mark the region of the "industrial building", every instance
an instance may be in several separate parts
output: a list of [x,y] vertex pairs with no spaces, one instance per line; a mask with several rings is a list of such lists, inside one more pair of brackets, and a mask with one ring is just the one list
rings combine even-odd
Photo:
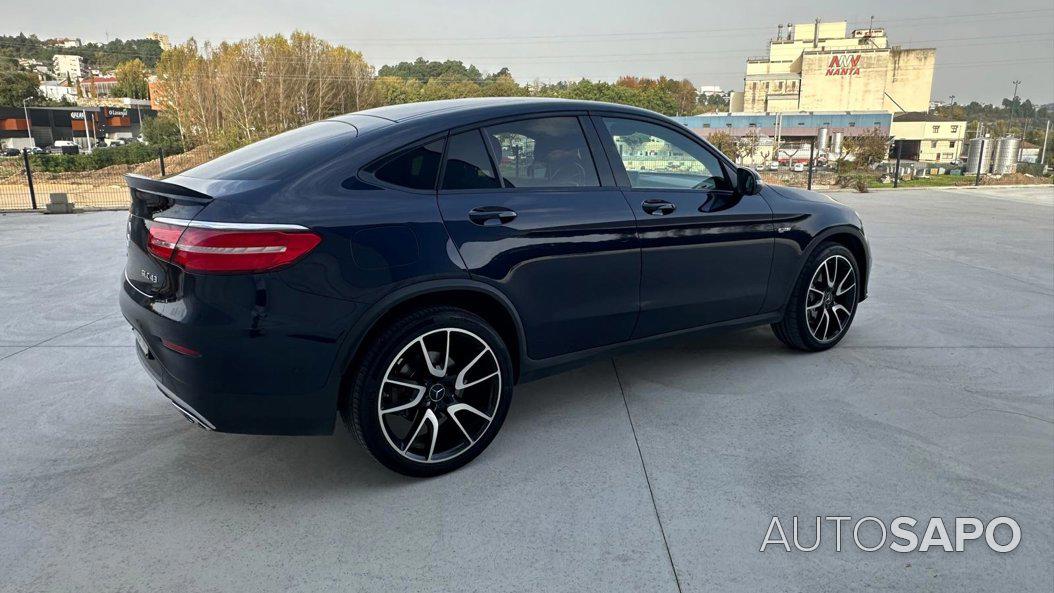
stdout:
[[[820,158],[841,157],[841,143],[844,138],[877,132],[884,136],[892,135],[893,114],[883,111],[861,112],[752,113],[724,113],[677,117],[672,118],[704,138],[718,132],[724,132],[741,139],[756,133],[758,140],[755,155],[743,155],[742,162],[749,165],[759,166],[770,161],[778,161],[784,164],[807,161],[812,143],[819,138]],[[774,154],[773,145],[779,145],[779,154]]]
[[[34,146],[43,147],[51,146],[58,140],[68,140],[76,142],[81,148],[86,148],[90,142],[92,146],[105,139],[130,139],[141,135],[141,119],[157,114],[151,110],[132,107],[104,107],[29,107],[27,111],[19,107],[0,107],[0,146],[20,148],[27,147],[31,136]],[[25,119],[28,110],[29,122]]]
[[966,121],[954,120],[923,112],[899,113],[894,115],[890,134],[901,142],[901,157],[906,160],[945,163],[959,160],[963,153],[966,134]]
[[847,21],[822,23],[818,18],[814,23],[779,25],[776,39],[770,40],[768,56],[747,59],[743,92],[733,92],[730,109],[734,112],[841,111],[881,111],[898,112],[928,111],[935,61],[936,49],[904,49],[889,44],[884,28],[857,29],[847,34]]

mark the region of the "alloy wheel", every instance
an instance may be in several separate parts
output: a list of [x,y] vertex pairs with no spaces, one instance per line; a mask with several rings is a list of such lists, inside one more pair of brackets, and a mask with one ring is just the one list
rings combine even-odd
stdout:
[[857,291],[855,268],[845,256],[835,254],[825,259],[817,268],[809,284],[805,307],[806,320],[809,331],[813,338],[822,343],[826,343],[836,339],[845,331],[852,317],[856,304]]
[[450,460],[464,453],[484,435],[497,413],[502,388],[500,367],[496,356],[487,342],[471,331],[451,327],[429,331],[407,343],[388,366],[379,389],[377,412],[381,428],[387,442],[400,455],[418,463],[436,463]]

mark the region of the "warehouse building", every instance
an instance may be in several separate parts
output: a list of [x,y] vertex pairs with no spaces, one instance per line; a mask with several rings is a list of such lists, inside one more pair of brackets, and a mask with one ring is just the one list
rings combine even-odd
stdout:
[[154,111],[132,107],[104,107],[28,107],[29,122],[25,116],[25,111],[21,108],[0,107],[0,146],[22,148],[29,144],[30,135],[36,147],[52,146],[57,140],[70,140],[76,142],[82,149],[87,147],[89,142],[93,146],[104,140],[135,138],[141,134],[141,119],[156,115]]
[[734,92],[731,101],[731,111],[748,113],[802,111],[880,111],[899,112],[928,111],[935,61],[935,49],[904,49],[889,44],[884,28],[857,29],[847,34],[847,21],[823,23],[818,19],[813,23],[779,26],[776,39],[770,41],[768,56],[748,58],[743,92]]
[[959,160],[963,153],[966,134],[966,121],[958,121],[923,112],[899,113],[894,115],[891,129],[893,137],[901,141],[901,157],[906,160],[940,163],[946,163]]
[[846,138],[875,133],[888,137],[892,134],[893,115],[885,111],[861,112],[723,113],[676,117],[674,119],[700,136],[705,138],[719,132],[727,133],[736,138],[744,138],[757,134],[758,140],[755,154],[741,156],[741,163],[753,166],[760,166],[771,161],[777,161],[784,164],[808,161],[811,146],[818,138],[822,140],[816,155],[822,160],[841,156],[841,142]]

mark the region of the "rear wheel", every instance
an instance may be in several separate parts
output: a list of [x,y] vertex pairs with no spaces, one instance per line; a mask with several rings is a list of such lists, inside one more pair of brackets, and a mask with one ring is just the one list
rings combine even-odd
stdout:
[[433,476],[454,470],[469,462],[486,448],[502,425],[509,407],[512,388],[512,363],[506,346],[496,331],[483,319],[465,310],[453,307],[434,307],[415,312],[394,322],[370,343],[354,380],[345,416],[350,428],[375,458],[390,469],[410,476]]
[[859,290],[859,268],[853,253],[843,246],[835,243],[826,243],[819,246],[803,268],[785,310],[783,320],[771,326],[775,334],[784,344],[796,349],[807,351],[821,351],[832,347],[842,339],[848,330],[855,316]]

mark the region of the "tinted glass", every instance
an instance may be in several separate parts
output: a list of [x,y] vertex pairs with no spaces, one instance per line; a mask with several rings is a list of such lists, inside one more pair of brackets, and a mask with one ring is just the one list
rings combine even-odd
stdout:
[[373,174],[376,178],[387,183],[412,189],[425,190],[434,190],[442,155],[444,140],[438,140],[416,148],[392,158],[380,166]]
[[241,148],[184,172],[184,176],[206,179],[249,180],[281,179],[291,174],[303,172],[320,163],[335,157],[348,148],[357,134],[356,128],[345,123],[333,121],[321,121],[276,135]]
[[598,187],[599,182],[595,166],[578,119],[574,117],[552,117],[513,122],[486,128],[484,132],[489,137],[499,164],[499,170],[507,187]]
[[499,188],[500,184],[494,173],[491,162],[479,130],[471,130],[454,136],[450,138],[443,180],[443,189],[476,189]]
[[633,188],[684,189],[731,189],[731,185],[727,179],[717,157],[702,146],[681,134],[668,128],[643,121],[611,118],[604,118],[604,122],[616,146]]

